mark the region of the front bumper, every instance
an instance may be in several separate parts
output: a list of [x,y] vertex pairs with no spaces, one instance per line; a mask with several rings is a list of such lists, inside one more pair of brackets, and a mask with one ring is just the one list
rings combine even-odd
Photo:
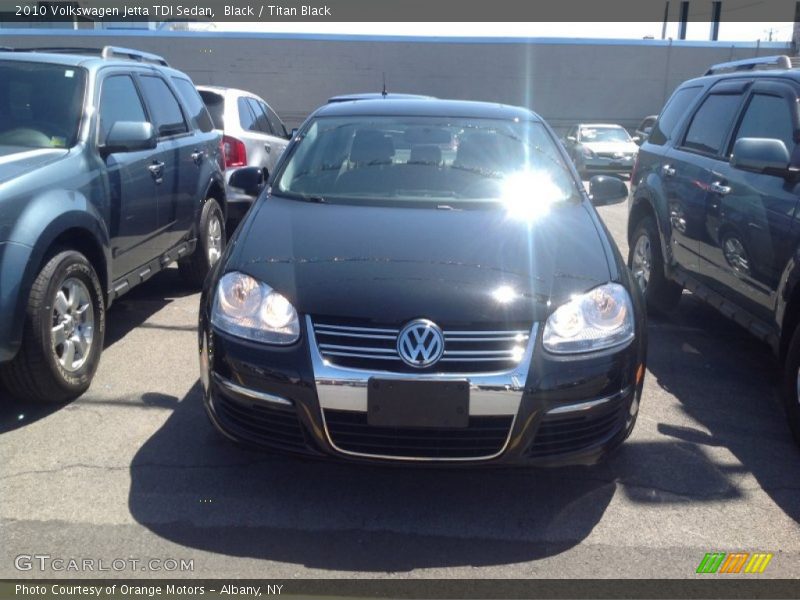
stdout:
[[635,161],[635,155],[628,157],[613,158],[605,157],[583,157],[581,170],[589,172],[612,173],[627,173],[631,172]]
[[[526,360],[530,366],[525,382],[512,379],[505,385],[494,375],[469,376],[470,393],[469,426],[456,429],[423,428],[398,430],[367,425],[366,388],[372,373],[320,364],[312,327],[307,326],[301,340],[289,348],[267,347],[222,333],[201,322],[200,353],[205,405],[212,422],[226,436],[238,442],[298,454],[363,462],[487,465],[524,464],[546,466],[595,463],[623,442],[633,428],[642,390],[644,342],[638,338],[625,348],[578,358],[551,357],[541,349],[541,334],[532,336]],[[456,379],[460,376],[444,375],[436,379]]]

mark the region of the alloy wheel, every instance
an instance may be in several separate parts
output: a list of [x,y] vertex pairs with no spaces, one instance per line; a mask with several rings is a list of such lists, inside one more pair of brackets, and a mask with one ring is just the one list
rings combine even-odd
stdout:
[[217,215],[212,215],[208,223],[207,244],[207,249],[209,265],[214,266],[221,256],[222,252],[222,229],[221,222]]
[[64,280],[55,295],[53,303],[51,338],[54,355],[64,370],[74,372],[80,369],[88,359],[91,350],[94,333],[94,311],[91,294],[87,286],[79,279],[71,277]]
[[645,292],[651,275],[652,263],[652,250],[649,236],[643,234],[637,240],[635,244],[632,260],[632,270],[634,277],[642,292]]

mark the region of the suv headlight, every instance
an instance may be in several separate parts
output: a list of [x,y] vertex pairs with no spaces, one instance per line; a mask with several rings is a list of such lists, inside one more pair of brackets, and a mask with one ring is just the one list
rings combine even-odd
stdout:
[[211,314],[211,323],[220,329],[233,335],[261,342],[284,345],[293,343],[299,338],[300,326],[296,310],[288,300],[269,286],[246,274],[234,271],[226,274],[221,278],[217,286]]
[[595,152],[593,151],[589,148],[583,145],[582,149],[582,153],[585,158],[595,158]]
[[543,347],[550,352],[559,354],[578,353],[605,349],[629,342],[634,336],[634,323],[632,303],[627,290],[619,284],[609,283],[600,286],[586,293],[573,297],[570,301],[556,309],[546,321],[543,334]]

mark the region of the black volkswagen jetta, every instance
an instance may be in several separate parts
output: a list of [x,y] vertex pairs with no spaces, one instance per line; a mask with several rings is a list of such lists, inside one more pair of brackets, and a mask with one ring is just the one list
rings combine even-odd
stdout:
[[370,461],[446,461],[471,464],[566,464],[595,462],[623,441],[633,427],[641,394],[646,348],[644,311],[624,263],[590,202],[625,198],[625,185],[617,179],[596,177],[587,195],[549,126],[529,110],[501,105],[432,99],[363,101],[325,105],[308,118],[287,150],[267,189],[249,212],[203,292],[200,316],[201,376],[208,413],[218,429],[234,440],[297,453]]

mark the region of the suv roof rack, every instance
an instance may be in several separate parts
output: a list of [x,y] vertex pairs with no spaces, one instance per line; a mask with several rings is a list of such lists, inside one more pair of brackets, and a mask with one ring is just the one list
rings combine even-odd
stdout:
[[101,56],[105,59],[114,58],[125,58],[141,62],[148,62],[165,66],[169,66],[167,61],[162,57],[158,55],[128,48],[112,46],[104,46],[101,52]]
[[131,60],[139,62],[146,62],[156,64],[163,66],[169,66],[168,62],[161,56],[133,49],[113,46],[106,46],[102,48],[80,47],[36,47],[22,48],[0,47],[0,51],[15,52],[35,52],[54,53],[98,55],[104,59],[118,58]]
[[791,69],[795,66],[793,60],[789,57],[785,55],[777,55],[773,56],[752,58],[716,64],[709,68],[704,75],[711,75],[726,72],[762,70],[782,70]]

